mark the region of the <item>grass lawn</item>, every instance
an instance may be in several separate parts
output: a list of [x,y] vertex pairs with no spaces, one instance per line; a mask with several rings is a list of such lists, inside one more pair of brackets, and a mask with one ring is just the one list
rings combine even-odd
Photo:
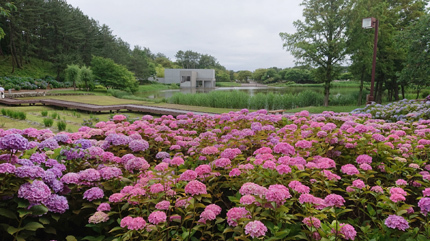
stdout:
[[216,87],[240,87],[241,85],[240,83],[232,82],[216,82]]
[[317,107],[313,106],[298,108],[293,109],[289,109],[284,112],[289,113],[294,113],[299,112],[305,110],[309,111],[309,113],[321,113],[324,111],[344,112],[350,112],[358,108],[362,108],[366,106],[364,105],[360,106],[327,106],[329,107],[319,106]]
[[[30,128],[30,127],[38,129],[46,129],[43,123],[43,119],[50,117],[51,119],[54,112],[57,117],[55,118],[53,126],[48,128],[54,132],[58,132],[57,123],[60,120],[65,120],[67,124],[66,131],[73,132],[77,132],[80,127],[82,126],[84,121],[93,118],[98,118],[98,121],[94,119],[93,124],[97,123],[99,121],[108,121],[113,114],[108,113],[95,115],[77,111],[73,110],[63,110],[49,107],[45,106],[22,106],[18,107],[1,107],[4,109],[12,109],[16,111],[26,112],[26,120],[19,120],[8,118],[9,117],[0,116],[0,128],[4,129],[8,129],[12,128],[21,129]],[[128,116],[132,119],[137,118],[141,118],[143,114],[141,113],[128,113],[120,113]],[[42,116],[42,111],[47,111],[48,113],[47,117]]]

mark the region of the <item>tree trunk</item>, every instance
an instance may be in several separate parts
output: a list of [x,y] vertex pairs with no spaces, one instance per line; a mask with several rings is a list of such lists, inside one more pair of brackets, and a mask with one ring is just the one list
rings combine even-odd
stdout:
[[384,92],[383,87],[383,79],[379,79],[381,80],[377,82],[378,90],[376,97],[376,102],[380,104],[382,103],[382,100],[383,90]]
[[358,106],[362,105],[362,97],[363,93],[364,81],[365,70],[365,66],[363,64],[363,66],[360,82],[359,90],[359,94],[358,103],[357,101]]
[[330,82],[326,80],[325,82],[324,89],[324,106],[327,107],[328,107],[329,103],[330,86]]
[[405,99],[405,88],[404,84],[401,85],[402,99]]
[[394,100],[397,101],[399,100],[399,86],[397,81],[396,79],[394,86]]

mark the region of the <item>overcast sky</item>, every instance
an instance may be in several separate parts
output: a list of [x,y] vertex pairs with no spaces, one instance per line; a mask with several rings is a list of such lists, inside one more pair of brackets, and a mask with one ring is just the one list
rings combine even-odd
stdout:
[[190,50],[215,57],[221,64],[230,70],[248,70],[253,71],[258,68],[278,67],[283,68],[294,66],[294,57],[282,48],[283,42],[279,36],[280,32],[295,33],[293,22],[302,18],[301,0],[181,0],[75,0],[66,0],[69,4],[82,10],[84,14],[110,27],[114,34],[129,43],[131,47],[137,45],[148,48],[154,53],[163,53],[172,60],[175,60],[174,55],[180,50]]

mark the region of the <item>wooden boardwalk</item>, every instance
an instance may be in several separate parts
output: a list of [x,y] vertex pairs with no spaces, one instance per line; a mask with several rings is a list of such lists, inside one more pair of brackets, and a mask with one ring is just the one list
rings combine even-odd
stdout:
[[122,110],[160,115],[171,115],[173,116],[184,115],[191,112],[195,114],[202,115],[214,115],[214,113],[194,112],[195,111],[173,109],[169,108],[158,107],[139,105],[134,104],[112,105],[97,105],[68,101],[49,99],[29,99],[25,100],[5,98],[0,100],[0,104],[11,106],[34,105],[42,105],[58,107],[69,109],[73,109],[92,113],[111,112],[118,112]]

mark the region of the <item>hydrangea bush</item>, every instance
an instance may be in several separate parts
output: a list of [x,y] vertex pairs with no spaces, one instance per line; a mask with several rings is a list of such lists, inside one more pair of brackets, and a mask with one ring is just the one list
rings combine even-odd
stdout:
[[48,130],[24,129],[0,130],[0,236],[8,240],[258,240],[428,240],[430,236],[428,214],[430,210],[430,164],[427,160],[430,153],[430,120],[389,122],[371,119],[369,114],[343,114],[328,112],[312,116],[306,111],[291,115],[269,114],[264,110],[251,113],[243,111],[216,115],[188,115],[155,117],[145,116],[131,123],[121,116],[114,117],[112,121],[97,123],[94,128],[84,126],[76,133],[53,133]]
[[400,101],[390,103],[386,105],[377,104],[373,102],[365,107],[356,109],[351,113],[358,114],[360,113],[365,114],[371,114],[374,118],[379,119],[383,119],[391,122],[404,121],[409,121],[407,122],[416,121],[422,119],[430,119],[430,95],[423,100],[409,100],[405,99]]

